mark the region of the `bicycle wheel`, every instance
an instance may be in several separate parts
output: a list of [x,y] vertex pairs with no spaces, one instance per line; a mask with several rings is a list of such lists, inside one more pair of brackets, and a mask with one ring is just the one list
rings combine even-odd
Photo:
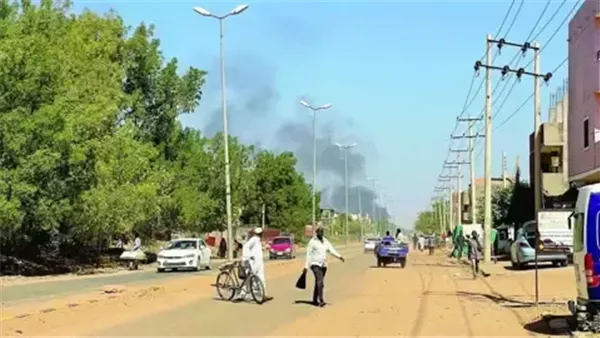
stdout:
[[258,304],[260,304],[264,303],[265,299],[265,293],[264,286],[261,280],[255,275],[251,275],[250,278],[249,282],[250,292],[254,301]]
[[228,271],[224,271],[218,274],[216,285],[219,297],[224,300],[230,301],[234,298],[237,288],[234,279]]

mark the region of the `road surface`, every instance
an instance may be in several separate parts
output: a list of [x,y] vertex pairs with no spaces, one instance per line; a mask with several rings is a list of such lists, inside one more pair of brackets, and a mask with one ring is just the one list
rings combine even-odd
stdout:
[[[293,287],[303,264],[299,261],[267,267],[267,290],[274,300],[262,305],[226,302],[215,299],[214,276],[196,276],[178,280],[176,288],[173,281],[154,292],[140,293],[76,308],[60,310],[19,319],[2,322],[2,336],[60,335],[65,336],[174,336],[334,336],[527,336],[534,333],[526,328],[530,321],[534,321],[540,309],[525,310],[508,306],[493,297],[490,282],[481,279],[473,280],[467,268],[459,264],[449,264],[448,259],[440,255],[432,256],[417,252],[412,254],[405,270],[399,267],[375,268],[373,255],[356,250],[348,253],[346,263],[331,261],[325,284],[325,297],[329,306],[318,308],[308,304],[312,290],[298,290]],[[503,279],[497,279],[496,283],[503,283]]]
[[[157,273],[154,268],[141,271],[128,271],[112,274],[89,276],[73,276],[69,279],[58,278],[31,283],[26,283],[11,285],[1,285],[2,303],[3,306],[12,306],[28,302],[54,298],[71,294],[95,290],[107,284],[116,285],[132,285],[148,283],[163,280],[201,275],[210,274],[210,271],[187,272],[175,272]],[[221,260],[213,260],[211,267],[214,272],[223,261]],[[299,251],[298,255],[302,256],[304,251]],[[340,250],[348,250],[342,246]]]

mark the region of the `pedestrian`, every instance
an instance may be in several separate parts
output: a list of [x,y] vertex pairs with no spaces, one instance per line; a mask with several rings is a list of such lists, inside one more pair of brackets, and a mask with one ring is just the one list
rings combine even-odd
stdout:
[[[265,300],[269,300],[270,298],[266,296],[267,292],[265,276],[265,270],[262,246],[262,238],[263,232],[262,228],[258,227],[253,230],[252,237],[248,239],[243,246],[242,251],[242,261],[247,261],[250,265],[251,270],[253,274],[257,276],[261,281],[263,285],[264,295]],[[241,298],[245,298],[245,294],[243,291],[239,294]]]
[[225,258],[227,251],[227,245],[226,241],[224,237],[221,237],[221,239],[219,245],[219,257],[221,258]]
[[413,250],[417,251],[418,241],[418,236],[416,232],[413,235]]
[[473,275],[473,278],[476,279],[479,272],[479,264],[482,258],[482,247],[477,233],[474,229],[468,241],[468,248],[469,250],[468,257],[471,262]]
[[313,305],[323,307],[326,305],[323,295],[324,284],[324,280],[327,270],[327,254],[330,254],[344,262],[344,259],[324,236],[324,230],[320,226],[316,231],[316,237],[313,237],[309,242],[306,249],[306,264],[305,262],[304,274],[309,268],[313,272],[315,279],[315,285],[313,291]]
[[429,237],[428,239],[428,243],[429,255],[433,255],[434,254],[435,244],[435,235],[433,232]]
[[423,251],[424,249],[425,243],[425,239],[423,235],[420,235],[418,241],[419,251]]
[[391,236],[389,231],[386,231],[386,235],[383,239],[383,242],[392,242],[394,241],[394,237]]
[[406,238],[404,234],[402,233],[401,229],[398,228],[396,232],[396,240],[398,243],[405,244],[406,242]]

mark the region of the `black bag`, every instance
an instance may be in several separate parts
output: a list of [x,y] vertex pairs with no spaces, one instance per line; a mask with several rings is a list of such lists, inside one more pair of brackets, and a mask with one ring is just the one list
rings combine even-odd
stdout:
[[296,283],[296,288],[304,290],[305,288],[306,290],[306,270],[303,270],[302,274],[301,274]]

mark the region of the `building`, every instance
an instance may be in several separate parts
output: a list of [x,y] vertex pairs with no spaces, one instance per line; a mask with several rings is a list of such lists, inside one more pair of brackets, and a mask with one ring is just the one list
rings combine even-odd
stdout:
[[[558,89],[557,93],[550,96],[550,105],[547,122],[543,122],[540,128],[541,158],[540,156],[541,167],[541,174],[540,181],[543,194],[543,204],[544,208],[551,208],[554,203],[570,189],[569,178],[569,171],[567,142],[568,134],[568,107],[567,82],[565,81],[564,86]],[[529,139],[529,171],[531,186],[535,189],[534,172],[534,134],[531,133]]]
[[568,173],[570,182],[580,184],[600,182],[600,147],[597,147],[597,143],[600,139],[600,135],[596,135],[600,130],[600,30],[600,1],[586,0],[579,9],[569,24],[569,59],[568,124]]
[[[469,224],[473,223],[471,216],[471,212],[472,204],[470,199],[471,193],[471,186],[469,183],[469,189],[462,192],[461,198],[462,210],[462,216],[461,223]],[[475,190],[478,211],[477,212],[479,215],[483,210],[484,188],[484,177],[475,179],[476,192]],[[508,177],[492,177],[491,182],[493,190],[496,187],[510,186],[513,182],[513,179]],[[453,192],[452,198],[453,198],[453,214],[456,223],[458,207],[457,192]]]

